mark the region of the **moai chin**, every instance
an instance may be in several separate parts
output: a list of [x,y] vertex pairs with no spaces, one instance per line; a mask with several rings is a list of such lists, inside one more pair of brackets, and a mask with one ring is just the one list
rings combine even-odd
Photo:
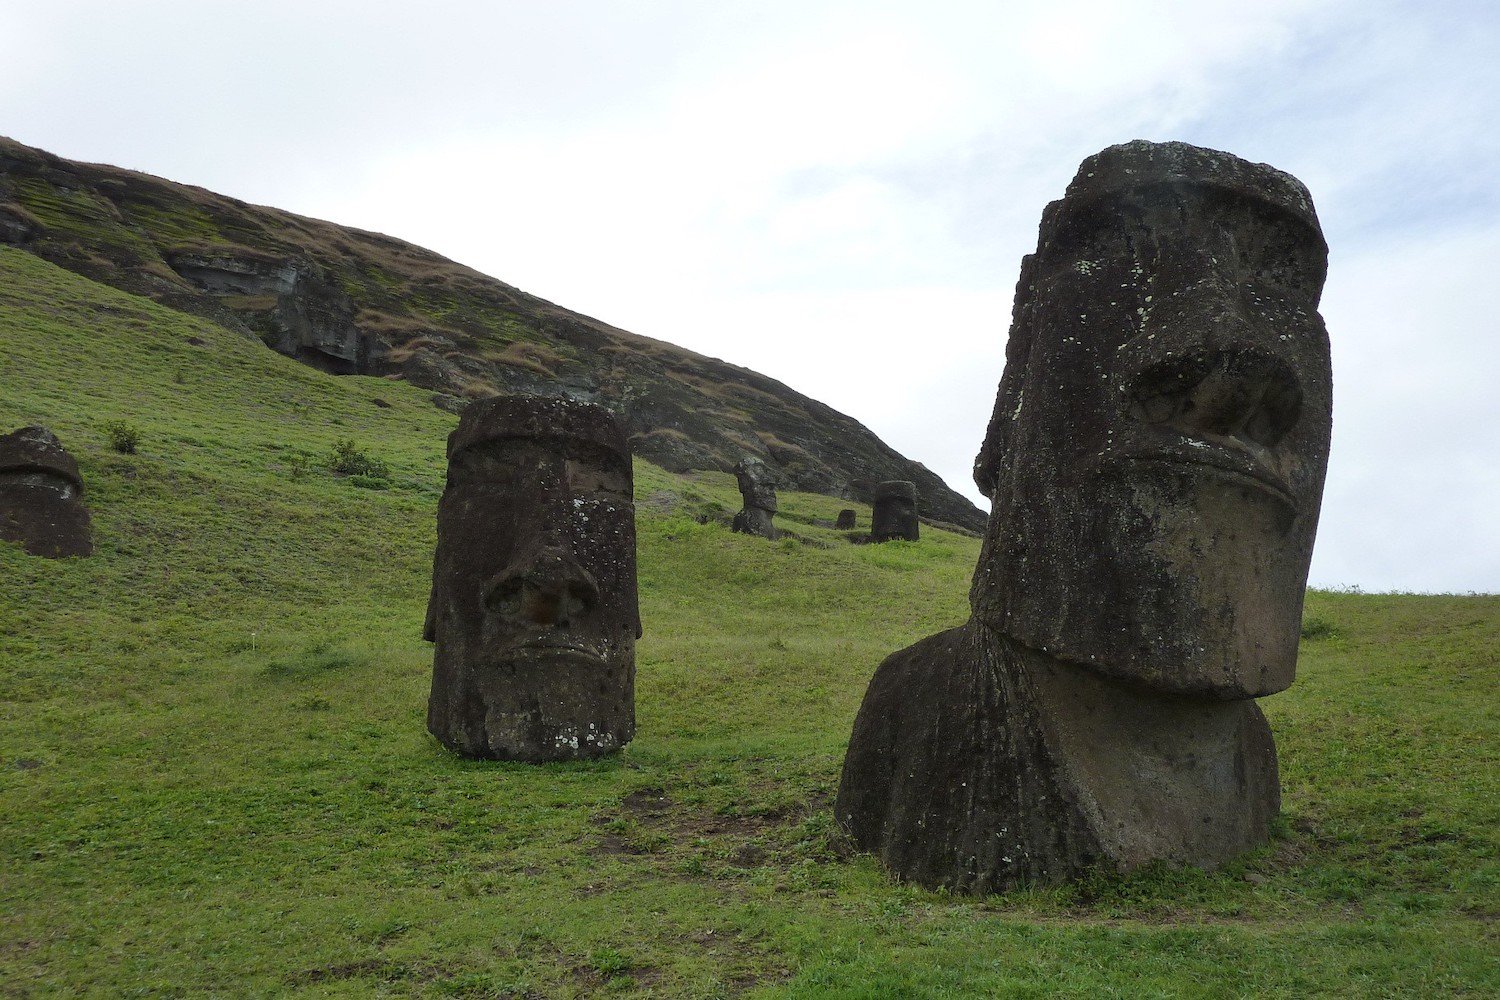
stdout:
[[834,527],[838,530],[851,530],[855,528],[857,523],[857,512],[853,509],[846,508],[839,511]]
[[893,540],[915,541],[919,539],[919,522],[917,510],[917,491],[914,483],[907,481],[888,481],[877,483],[873,491],[871,542],[883,542]]
[[601,407],[561,398],[502,396],[471,403],[448,440],[447,484],[438,509],[438,540],[424,637],[436,643],[428,727],[445,746],[468,757],[538,762],[594,758],[617,750],[634,737],[634,648],[640,633],[631,457],[624,435],[610,413]]
[[735,473],[742,496],[743,509],[735,515],[732,524],[732,531],[773,539],[778,536],[772,520],[778,508],[776,490],[776,479],[770,467],[762,460],[753,456],[746,456],[735,466]]
[[1123,871],[1156,860],[1211,867],[1264,842],[1280,801],[1276,757],[1269,727],[1253,699],[1285,689],[1294,678],[1301,612],[1327,461],[1332,419],[1328,336],[1317,309],[1326,271],[1326,246],[1306,188],[1288,174],[1220,152],[1174,143],[1133,142],[1085,160],[1063,198],[1045,209],[1036,252],[1023,260],[1004,374],[974,475],[994,505],[971,591],[972,620],[896,653],[877,669],[854,727],[836,806],[838,820],[893,871],[917,882],[979,893],[1078,876],[1094,865]]
[[28,554],[51,558],[92,555],[91,518],[81,499],[83,485],[76,461],[48,429],[38,426],[29,426],[0,437],[0,540],[21,543]]

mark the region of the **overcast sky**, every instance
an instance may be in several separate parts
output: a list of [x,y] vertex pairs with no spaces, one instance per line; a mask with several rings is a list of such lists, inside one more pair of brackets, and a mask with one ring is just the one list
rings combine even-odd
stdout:
[[1126,139],[1182,140],[1270,163],[1300,177],[1312,190],[1332,253],[1323,309],[1334,342],[1335,442],[1311,582],[1376,590],[1500,591],[1500,322],[1500,5],[1493,0],[1181,2],[709,2],[207,2],[0,2],[0,134],[76,159],[124,165],[245,199],[405,238],[563,305],[625,328],[757,369],[846,412],[977,500],[969,471],[993,403],[1020,257],[1034,248],[1041,208],[1060,195],[1082,157]]

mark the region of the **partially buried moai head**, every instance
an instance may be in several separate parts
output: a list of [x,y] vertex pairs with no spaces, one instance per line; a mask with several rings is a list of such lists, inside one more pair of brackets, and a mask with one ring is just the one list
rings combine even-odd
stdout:
[[904,540],[915,541],[919,539],[919,520],[917,508],[917,491],[914,483],[907,481],[887,481],[876,484],[872,497],[871,540],[878,542],[893,540]]
[[774,525],[773,518],[778,506],[776,492],[776,478],[770,467],[762,460],[753,456],[747,456],[736,465],[735,471],[743,502],[743,509],[736,514],[732,522],[732,531],[759,536],[774,540],[779,534]]
[[779,508],[776,491],[777,480],[771,468],[760,458],[753,456],[746,456],[735,466],[735,473],[745,508],[756,508],[774,513]]
[[971,597],[977,619],[1059,659],[1168,691],[1241,699],[1282,690],[1293,680],[1301,611],[1328,455],[1331,419],[1329,339],[1317,310],[1328,254],[1308,192],[1295,178],[1270,167],[1186,144],[1137,142],[1110,148],[1084,161],[1063,198],[1044,212],[1037,250],[1023,262],[998,402],[976,468],[976,483],[993,499],[993,514]]
[[83,485],[76,461],[46,427],[30,426],[0,437],[0,539],[21,543],[29,554],[53,558],[91,555],[92,547],[90,515],[81,500]]
[[640,634],[631,458],[625,438],[611,414],[603,408],[567,399],[517,396],[480,400],[466,409],[448,443],[448,477],[438,516],[438,540],[426,636],[436,644],[428,727],[445,745],[468,756],[537,762],[595,757],[618,749],[634,736],[634,646]]

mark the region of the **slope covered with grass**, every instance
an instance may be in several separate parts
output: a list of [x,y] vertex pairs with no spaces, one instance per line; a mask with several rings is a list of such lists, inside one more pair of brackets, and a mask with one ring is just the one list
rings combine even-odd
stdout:
[[[819,524],[842,505],[824,496],[785,494],[779,521],[795,535],[776,544],[732,534],[712,515],[738,506],[730,476],[675,476],[637,464],[643,639],[639,647],[638,740],[602,763],[533,767],[463,761],[442,751],[423,729],[430,648],[420,640],[445,436],[454,420],[405,383],[323,375],[215,326],[90,282],[21,253],[0,248],[0,429],[45,422],[79,457],[94,518],[96,557],[53,563],[0,544],[0,995],[231,995],[716,996],[758,991],[785,996],[1488,994],[1495,993],[1496,664],[1500,598],[1312,594],[1299,683],[1265,705],[1280,742],[1287,812],[1272,846],[1215,874],[1164,870],[976,901],[899,886],[836,837],[828,806],[855,709],[875,664],[890,651],[962,619],[978,541],[931,530],[916,544],[855,547]],[[386,477],[337,477],[323,465],[337,441],[349,440],[390,469]],[[111,452],[103,426],[116,419],[141,429],[137,455]]]

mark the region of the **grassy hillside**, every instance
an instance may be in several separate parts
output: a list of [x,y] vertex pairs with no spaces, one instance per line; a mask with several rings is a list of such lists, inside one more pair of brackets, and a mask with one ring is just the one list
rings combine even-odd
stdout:
[[[70,161],[0,136],[0,246],[12,244],[84,277],[235,329],[323,370],[398,378],[437,392],[431,399],[446,407],[502,391],[565,387],[608,407],[621,418],[635,453],[671,470],[731,470],[745,454],[758,455],[795,488],[838,496],[870,497],[875,482],[907,479],[917,483],[922,516],[977,531],[984,527],[984,514],[924,466],[902,457],[856,420],[757,372],[622,330],[544,300],[400,239],[242,202],[207,190],[116,167]],[[858,331],[838,330],[827,335],[858,339]],[[675,291],[665,277],[659,294],[670,297]]]
[[[90,560],[47,562],[0,544],[0,995],[728,996],[751,992],[787,997],[1495,994],[1496,964],[1496,652],[1500,647],[1500,598],[1312,594],[1299,683],[1264,704],[1280,743],[1287,810],[1273,845],[1215,874],[1164,870],[976,901],[893,884],[868,857],[849,855],[833,829],[828,805],[854,712],[875,664],[889,651],[961,619],[978,541],[930,530],[919,543],[856,548],[813,521],[832,518],[840,502],[816,495],[785,494],[779,521],[798,536],[770,544],[695,518],[738,506],[731,477],[637,467],[642,607],[637,741],[607,762],[543,767],[467,762],[443,752],[423,730],[430,648],[420,640],[445,435],[454,421],[409,384],[322,374],[221,329],[0,247],[0,430],[42,421],[75,451],[87,482],[98,554]],[[344,438],[390,466],[388,478],[335,477],[322,460]],[[137,455],[111,452],[103,426],[124,419],[143,432]]]

